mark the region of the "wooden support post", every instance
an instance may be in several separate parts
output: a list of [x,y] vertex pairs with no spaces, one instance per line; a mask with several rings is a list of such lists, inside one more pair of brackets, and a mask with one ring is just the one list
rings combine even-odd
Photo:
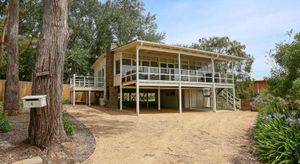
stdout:
[[147,95],[147,108],[149,108],[149,94],[148,91],[146,97]]
[[75,83],[76,85],[75,80],[76,76],[77,75],[73,74],[73,88],[72,101],[74,107],[75,105],[76,98],[75,87]]
[[140,95],[139,97],[140,92],[139,83],[139,47],[136,47],[136,114],[139,115],[140,111],[140,101],[139,103],[140,99]]
[[179,75],[179,93],[178,91],[179,95],[179,113],[182,113],[182,93],[181,78],[181,56],[182,55],[178,54],[178,61]]
[[104,100],[107,100],[107,93],[106,80],[106,69],[104,69],[103,74],[104,74],[103,81],[103,85],[104,89],[103,93],[104,95],[103,96]]
[[234,64],[232,61],[232,72],[233,84],[232,88],[233,92],[233,110],[236,111],[236,101],[235,86],[234,71]]
[[189,108],[192,109],[192,89],[190,87],[189,92]]
[[89,90],[88,95],[88,105],[91,106],[91,90]]
[[212,80],[213,84],[212,87],[213,101],[213,111],[216,112],[217,110],[217,100],[216,95],[215,80],[215,72],[214,59],[211,60],[212,68]]
[[158,89],[158,110],[161,110],[161,91],[159,86]]
[[123,89],[122,78],[123,74],[122,71],[123,73],[122,68],[122,53],[120,53],[120,102],[119,103],[121,112],[123,108]]
[[85,104],[88,105],[88,95],[85,91],[84,93],[85,97],[84,95],[85,99]]
[[182,91],[181,82],[179,85],[179,113],[182,113]]
[[226,96],[227,108],[229,105],[229,92],[227,88],[226,90]]

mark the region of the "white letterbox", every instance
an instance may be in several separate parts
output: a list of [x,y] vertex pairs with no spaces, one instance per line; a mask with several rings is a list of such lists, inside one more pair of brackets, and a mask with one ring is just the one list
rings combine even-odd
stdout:
[[25,108],[39,108],[47,106],[46,96],[48,95],[35,95],[33,96],[26,96],[22,98],[23,102],[24,109]]

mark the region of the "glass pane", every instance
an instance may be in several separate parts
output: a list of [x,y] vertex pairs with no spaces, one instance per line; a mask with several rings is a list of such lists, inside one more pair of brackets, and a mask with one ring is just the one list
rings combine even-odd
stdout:
[[131,64],[131,60],[129,59],[123,59],[122,62],[123,66],[124,65],[130,66]]
[[142,61],[142,66],[149,66],[149,61]]
[[153,62],[152,60],[151,65],[151,67],[158,67],[158,62]]
[[167,66],[167,64],[163,63],[162,64],[161,62],[160,67],[166,68]]

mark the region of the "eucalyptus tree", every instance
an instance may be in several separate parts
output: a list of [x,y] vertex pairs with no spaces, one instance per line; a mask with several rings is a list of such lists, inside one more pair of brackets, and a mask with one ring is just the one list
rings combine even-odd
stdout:
[[246,49],[246,46],[239,42],[235,40],[230,40],[230,38],[225,36],[226,37],[218,37],[202,38],[201,37],[197,43],[194,43],[190,46],[193,48],[210,51],[218,53],[237,56],[241,57],[245,57],[246,59],[239,62],[237,62],[233,65],[230,64],[232,63],[225,62],[216,64],[216,70],[219,71],[228,71],[227,69],[233,66],[236,78],[236,79],[240,79],[236,86],[238,94],[242,97],[247,97],[251,96],[249,91],[251,90],[251,73],[252,65],[254,60],[253,56],[247,53],[245,49]]
[[43,148],[59,143],[66,138],[66,136],[63,125],[62,114],[62,105],[61,101],[62,99],[63,77],[64,62],[65,52],[68,44],[69,36],[69,31],[67,22],[68,16],[68,0],[43,0],[41,32],[39,36],[39,40],[37,52],[37,58],[33,75],[32,95],[47,95],[47,106],[40,108],[34,108],[30,110],[30,120],[28,132],[29,132],[28,138],[30,143]]
[[271,50],[269,56],[271,60],[270,60],[273,66],[271,70],[271,76],[268,80],[269,86],[270,86],[269,90],[273,95],[281,97],[293,102],[297,101],[300,108],[300,98],[299,100],[300,92],[300,37],[300,33],[298,33],[293,36],[289,34],[292,40],[283,42],[276,44],[275,49]]
[[19,53],[18,42],[19,20],[19,0],[10,0],[9,3],[8,8],[7,39],[7,44],[6,42],[7,50],[7,56],[6,77],[5,85],[4,106],[4,111],[8,112],[8,115],[17,115],[18,113],[19,106],[17,102],[15,101],[19,99]]

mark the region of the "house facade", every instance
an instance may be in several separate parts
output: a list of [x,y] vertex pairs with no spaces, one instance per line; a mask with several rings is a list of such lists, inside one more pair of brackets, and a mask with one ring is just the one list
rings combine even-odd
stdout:
[[81,91],[88,92],[90,105],[90,96],[92,92],[96,92],[105,105],[110,108],[117,108],[121,110],[125,108],[135,108],[137,114],[139,114],[141,109],[154,108],[158,110],[162,110],[166,108],[178,109],[180,113],[186,109],[203,109],[207,108],[216,111],[219,102],[221,101],[234,110],[240,107],[240,103],[235,94],[233,68],[235,62],[244,60],[244,58],[188,48],[146,41],[136,40],[125,45],[118,47],[113,44],[107,48],[106,53],[102,54],[93,65],[94,77],[83,77],[74,75],[71,81],[72,102],[75,106],[75,93]]

